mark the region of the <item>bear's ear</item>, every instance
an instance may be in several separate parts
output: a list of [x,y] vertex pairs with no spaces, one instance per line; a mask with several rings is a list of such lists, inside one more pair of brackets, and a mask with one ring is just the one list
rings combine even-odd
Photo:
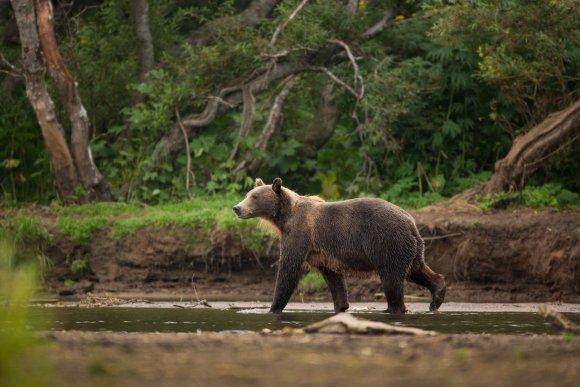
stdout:
[[259,178],[257,178],[255,179],[255,183],[254,187],[257,187],[265,185],[263,181]]
[[282,179],[278,177],[279,178],[275,178],[272,184],[272,188],[273,190],[276,194],[280,194],[282,185]]

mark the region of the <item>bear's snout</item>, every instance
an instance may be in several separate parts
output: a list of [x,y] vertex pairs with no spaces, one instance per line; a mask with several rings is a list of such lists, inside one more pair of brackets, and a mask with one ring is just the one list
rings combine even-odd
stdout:
[[241,207],[238,205],[237,205],[233,207],[233,210],[235,214],[239,217],[241,212]]

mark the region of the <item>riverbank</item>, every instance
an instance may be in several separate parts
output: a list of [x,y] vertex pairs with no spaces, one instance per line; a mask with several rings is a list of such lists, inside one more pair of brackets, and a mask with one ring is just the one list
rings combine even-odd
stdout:
[[309,335],[279,336],[255,334],[185,333],[125,333],[68,331],[45,334],[44,339],[53,346],[56,385],[96,385],[119,386],[165,385],[176,386],[334,386],[338,385],[353,386],[387,385],[392,386],[431,386],[435,385],[456,386],[516,386],[576,386],[580,376],[580,340],[556,336],[459,335],[439,335],[431,337]]
[[[138,293],[152,296],[162,295],[172,299],[245,300],[269,301],[272,296],[277,267],[278,242],[260,229],[256,222],[236,220],[229,205],[237,198],[218,197],[192,200],[181,203],[156,207],[144,207],[116,204],[96,204],[53,209],[39,208],[0,211],[0,229],[17,234],[14,239],[34,258],[45,262],[45,289],[53,296],[82,295],[86,293],[111,294]],[[426,243],[426,261],[436,271],[445,275],[449,285],[446,301],[509,302],[580,302],[580,210],[528,209],[487,210],[456,200],[411,211]],[[347,281],[351,301],[369,301],[384,300],[381,283],[375,275],[368,278],[352,278]],[[324,284],[316,284],[296,291],[293,301],[330,299]],[[424,299],[429,296],[427,290],[408,283],[406,293],[411,299]]]

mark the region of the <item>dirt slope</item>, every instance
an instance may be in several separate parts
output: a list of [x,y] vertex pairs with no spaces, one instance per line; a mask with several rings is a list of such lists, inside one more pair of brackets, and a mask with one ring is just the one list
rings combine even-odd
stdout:
[[[580,301],[580,212],[572,210],[483,210],[465,203],[454,202],[435,205],[411,212],[426,242],[426,260],[433,269],[445,275],[450,285],[449,300],[462,301]],[[69,240],[52,227],[55,243],[48,252],[53,261],[53,268],[47,282],[48,289],[66,294],[76,291],[111,292],[151,292],[171,294],[187,294],[197,298],[266,300],[271,297],[276,272],[277,242],[271,238],[265,237],[258,250],[249,248],[243,235],[216,231],[208,237],[200,238],[204,231],[181,226],[167,226],[162,228],[148,226],[121,239],[113,238],[107,229],[96,232],[88,244],[82,246]],[[381,287],[377,277],[366,279],[348,279],[352,300],[370,300],[380,297]],[[73,289],[63,286],[64,280],[71,277],[70,261],[78,257],[88,259],[91,273],[79,279]],[[428,295],[423,289],[410,284],[406,293],[421,296]],[[328,298],[327,292],[317,292],[314,296]],[[295,298],[309,296],[314,294],[297,294]]]

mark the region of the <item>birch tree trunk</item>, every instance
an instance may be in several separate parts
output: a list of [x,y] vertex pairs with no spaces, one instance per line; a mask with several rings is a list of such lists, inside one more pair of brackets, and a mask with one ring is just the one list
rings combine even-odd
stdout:
[[37,23],[41,49],[48,63],[51,75],[55,82],[63,105],[66,110],[71,126],[71,139],[72,151],[78,174],[89,201],[109,201],[113,199],[108,183],[95,165],[90,148],[90,128],[88,116],[80,98],[76,82],[68,70],[59,52],[54,31],[52,7],[50,0],[36,0]]
[[75,195],[75,190],[79,182],[72,157],[67,144],[63,129],[57,119],[55,112],[55,105],[47,90],[45,79],[46,68],[42,57],[36,23],[36,15],[33,0],[12,0],[12,4],[19,31],[22,53],[22,60],[27,96],[30,101],[40,126],[49,154],[53,171],[56,190],[59,197],[63,202],[70,202]]
[[[75,80],[69,72],[58,49],[54,32],[52,8],[50,0],[11,0],[17,22],[22,49],[22,56],[27,94],[36,115],[49,152],[58,196],[64,202],[94,200],[112,200],[112,195],[108,184],[97,168],[93,160],[89,143],[90,135],[88,116],[80,98]],[[71,133],[72,155],[62,128],[56,117],[54,103],[46,87],[45,78],[46,64],[48,65],[71,124]],[[86,194],[82,197],[77,190],[80,182]]]

